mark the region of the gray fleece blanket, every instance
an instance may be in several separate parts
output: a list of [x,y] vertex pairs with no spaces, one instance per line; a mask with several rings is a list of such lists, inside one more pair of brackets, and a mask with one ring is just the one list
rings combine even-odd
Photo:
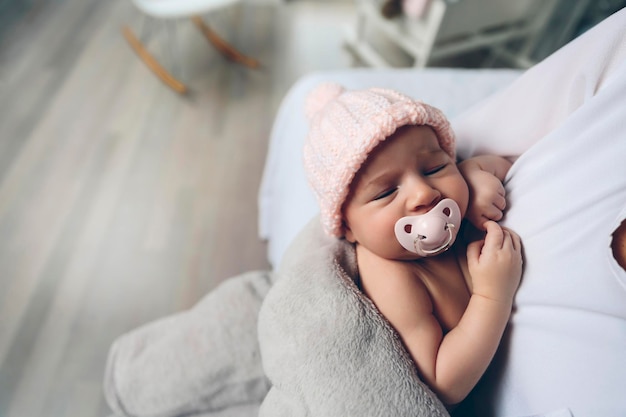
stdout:
[[414,366],[396,333],[358,288],[355,251],[349,243],[323,236],[317,219],[312,220],[290,247],[280,268],[275,273],[253,272],[229,279],[199,302],[192,310],[148,324],[121,337],[111,347],[105,379],[105,393],[110,406],[118,416],[149,416],[260,417],[448,416],[446,409],[433,393],[420,381]]

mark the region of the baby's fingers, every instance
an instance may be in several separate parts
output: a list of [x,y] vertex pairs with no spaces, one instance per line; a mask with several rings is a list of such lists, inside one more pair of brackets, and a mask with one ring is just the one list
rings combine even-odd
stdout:
[[502,219],[504,214],[504,211],[506,207],[506,199],[503,195],[497,194],[491,197],[491,201],[487,204],[484,205],[483,214],[484,217],[490,220],[498,221]]
[[502,219],[503,217],[503,212],[494,205],[492,205],[485,210],[484,209],[483,217],[488,220],[498,221]]
[[504,241],[505,235],[503,230],[496,222],[492,221],[487,221],[484,225],[487,232],[485,239],[485,247],[492,249],[498,249],[502,248]]
[[506,240],[513,251],[517,252],[521,252],[521,239],[518,234],[511,230],[506,228],[503,228],[504,232],[506,236]]
[[503,212],[506,207],[506,200],[505,195],[497,193],[493,198],[493,205],[498,209]]
[[482,249],[484,245],[484,240],[479,240],[481,241],[475,241],[469,244],[467,248],[467,253],[468,263],[473,264],[478,263]]

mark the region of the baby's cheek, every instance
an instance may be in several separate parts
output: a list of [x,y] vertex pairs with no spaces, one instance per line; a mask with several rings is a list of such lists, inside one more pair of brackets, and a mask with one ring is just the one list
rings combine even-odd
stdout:
[[387,224],[383,228],[379,228],[372,237],[376,241],[371,243],[377,247],[376,252],[384,258],[396,258],[402,253],[403,249],[399,242],[397,241],[394,230],[395,222],[391,225]]

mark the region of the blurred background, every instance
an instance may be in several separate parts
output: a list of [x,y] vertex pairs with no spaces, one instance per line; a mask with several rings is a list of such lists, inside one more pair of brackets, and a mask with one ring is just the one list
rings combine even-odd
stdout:
[[[102,378],[108,347],[117,336],[151,320],[189,308],[223,280],[245,271],[270,268],[257,229],[257,196],[273,119],[283,96],[298,78],[312,71],[371,66],[349,43],[349,33],[355,29],[360,5],[353,1],[251,0],[203,15],[206,25],[261,63],[257,70],[225,60],[189,19],[179,19],[164,27],[157,19],[147,19],[131,0],[0,0],[0,417],[106,416],[109,412],[102,395]],[[551,13],[537,17],[545,20],[526,59],[537,62],[626,4],[623,0],[586,1],[556,0]],[[415,40],[401,31],[389,38],[369,29],[368,36],[391,57],[389,66],[415,66],[413,57],[397,45]],[[427,65],[470,67],[515,65],[492,57],[490,49],[481,48],[452,55]],[[176,93],[139,58],[154,58],[187,88],[187,94]],[[121,28],[128,27],[141,43],[133,49]],[[401,15],[392,20],[377,16],[397,29],[407,23]]]

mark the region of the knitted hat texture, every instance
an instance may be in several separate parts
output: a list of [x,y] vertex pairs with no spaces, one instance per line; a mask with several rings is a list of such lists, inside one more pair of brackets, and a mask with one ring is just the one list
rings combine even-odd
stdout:
[[304,165],[308,181],[320,205],[322,227],[329,236],[343,237],[344,233],[341,210],[349,191],[350,185],[356,174],[372,150],[399,128],[406,125],[429,125],[434,131],[442,149],[455,160],[455,141],[454,134],[447,119],[439,109],[392,90],[379,88],[349,91],[336,83],[324,83],[313,90],[307,98],[305,111],[311,125],[304,145]]

